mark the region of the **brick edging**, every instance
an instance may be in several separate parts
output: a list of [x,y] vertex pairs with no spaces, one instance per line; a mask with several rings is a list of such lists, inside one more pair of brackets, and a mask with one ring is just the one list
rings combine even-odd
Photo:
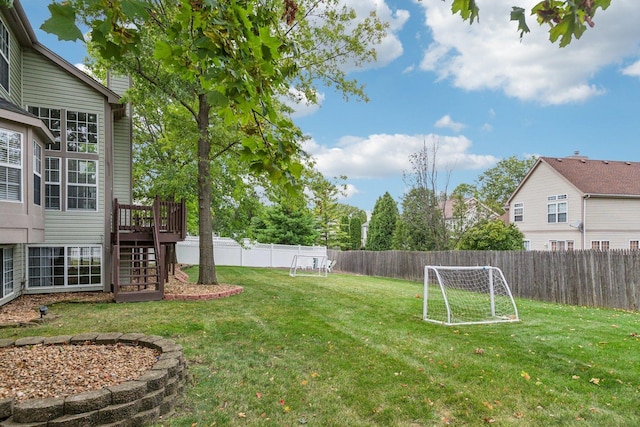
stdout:
[[158,336],[152,336],[139,333],[85,333],[74,336],[40,337],[28,337],[15,340],[7,339],[0,340],[0,348],[5,347],[35,345],[69,345],[89,343],[108,345],[118,344],[137,345],[159,350],[161,354],[153,367],[139,378],[112,386],[59,398],[35,399],[17,402],[12,398],[0,399],[0,427],[17,427],[21,425],[37,427],[71,427],[88,425],[99,426],[125,423],[132,426],[146,425],[171,412],[182,395],[188,379],[187,365],[183,355],[182,347],[171,340]]
[[243,292],[243,288],[239,286],[235,287],[235,288],[224,291],[216,292],[212,293],[198,294],[166,294],[165,292],[164,299],[167,300],[207,300],[223,298],[242,293]]

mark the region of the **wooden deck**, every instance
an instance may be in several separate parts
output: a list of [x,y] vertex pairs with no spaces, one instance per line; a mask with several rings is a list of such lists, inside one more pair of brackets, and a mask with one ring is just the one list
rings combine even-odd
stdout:
[[114,261],[114,294],[116,302],[148,301],[162,299],[164,294],[164,284],[168,279],[169,270],[176,263],[175,244],[186,238],[186,209],[184,201],[178,202],[162,201],[157,197],[152,206],[121,204],[116,199],[114,204],[112,234],[112,246]]

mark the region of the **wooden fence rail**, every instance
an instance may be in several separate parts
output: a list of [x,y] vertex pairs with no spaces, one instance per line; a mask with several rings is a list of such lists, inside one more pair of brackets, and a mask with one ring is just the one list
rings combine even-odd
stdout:
[[424,278],[424,265],[463,266],[487,265],[498,267],[502,270],[514,296],[542,301],[583,306],[616,308],[630,310],[640,310],[640,251],[619,250],[603,251],[586,250],[557,252],[547,251],[452,251],[430,252],[386,251],[344,251],[328,250],[329,259],[337,261],[334,270],[364,275],[399,278],[420,282]]

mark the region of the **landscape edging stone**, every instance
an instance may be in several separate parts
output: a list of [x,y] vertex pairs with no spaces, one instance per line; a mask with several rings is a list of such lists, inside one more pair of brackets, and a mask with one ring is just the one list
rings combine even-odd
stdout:
[[73,427],[88,422],[93,426],[103,426],[128,421],[128,425],[141,426],[152,422],[171,411],[183,395],[185,386],[188,380],[187,365],[180,345],[163,337],[132,333],[127,334],[90,332],[71,336],[47,337],[28,337],[15,340],[2,340],[0,347],[24,346],[40,344],[51,345],[78,345],[88,343],[94,343],[98,345],[138,345],[159,350],[161,352],[155,365],[137,379],[101,389],[87,391],[62,398],[34,399],[18,402],[13,399],[0,399],[0,427],[39,426]]

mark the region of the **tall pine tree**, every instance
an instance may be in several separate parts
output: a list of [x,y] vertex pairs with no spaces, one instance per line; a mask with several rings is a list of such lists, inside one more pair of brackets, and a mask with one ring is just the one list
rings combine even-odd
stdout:
[[376,201],[369,225],[366,244],[366,250],[378,251],[389,250],[393,249],[393,236],[399,214],[397,204],[388,192],[387,192]]

